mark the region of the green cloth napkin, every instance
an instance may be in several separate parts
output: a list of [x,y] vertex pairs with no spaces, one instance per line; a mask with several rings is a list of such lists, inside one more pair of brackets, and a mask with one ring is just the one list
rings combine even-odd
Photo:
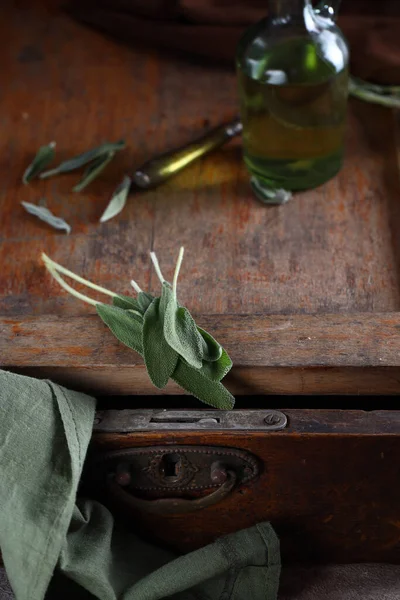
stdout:
[[124,529],[118,529],[110,512],[98,502],[76,497],[79,480],[92,430],[96,401],[87,395],[67,390],[55,384],[0,371],[0,545],[4,562],[16,600],[70,599],[79,600],[156,600],[166,598],[177,600],[277,600],[280,570],[279,542],[270,525],[265,523],[225,537],[202,549],[180,557],[149,544]]

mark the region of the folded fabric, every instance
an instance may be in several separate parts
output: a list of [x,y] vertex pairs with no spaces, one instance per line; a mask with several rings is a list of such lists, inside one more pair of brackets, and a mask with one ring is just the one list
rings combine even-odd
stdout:
[[[160,0],[70,0],[70,13],[84,23],[96,27],[120,40],[134,44],[143,43],[150,47],[163,47],[209,58],[214,62],[221,60],[233,65],[236,45],[245,27],[267,15],[268,1],[262,0]],[[348,0],[342,4],[346,9],[362,10],[362,14],[344,14],[339,16],[339,25],[349,40],[351,51],[351,70],[354,75],[380,83],[400,83],[400,46],[398,42],[400,31],[400,12],[392,3],[384,14],[385,0],[380,0],[378,10],[375,3],[358,3]],[[366,14],[365,9],[370,5],[377,14]]]
[[[378,564],[352,564],[348,565],[324,565],[301,567],[288,567],[283,569],[278,600],[399,600],[400,578],[400,565]],[[0,567],[0,600],[15,600],[6,577],[5,572]]]
[[118,529],[110,512],[96,501],[76,497],[78,485],[91,435],[96,400],[88,396],[67,390],[54,384],[0,371],[0,463],[2,469],[0,483],[0,545],[4,563],[16,600],[70,599],[129,600],[157,600],[165,598],[182,600],[276,600],[279,583],[280,566],[279,541],[268,522],[227,536],[204,548],[184,556],[178,556],[150,545],[124,529]]

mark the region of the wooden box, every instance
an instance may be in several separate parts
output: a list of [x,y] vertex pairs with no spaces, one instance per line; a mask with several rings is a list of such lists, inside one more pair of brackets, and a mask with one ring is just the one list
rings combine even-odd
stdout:
[[[280,411],[266,410],[209,411],[129,410],[99,412],[95,424],[91,455],[87,464],[88,491],[103,500],[114,512],[155,541],[182,551],[191,550],[210,542],[221,535],[268,520],[272,522],[280,537],[284,564],[295,562],[375,562],[400,563],[400,542],[399,519],[400,494],[398,457],[400,450],[400,413],[396,411],[289,410]],[[237,478],[234,485],[223,493],[223,486],[230,485],[225,476],[231,469]],[[237,453],[243,453],[243,465],[237,462]]]
[[[238,397],[238,408],[262,411],[281,406],[288,423],[280,432],[267,430],[261,413],[254,429],[231,427],[228,414],[209,415],[205,408],[198,419],[220,419],[213,424],[177,420],[174,413],[143,428],[132,426],[136,413],[103,413],[94,429],[93,454],[149,446],[218,446],[252,453],[261,467],[249,484],[238,484],[225,500],[188,515],[149,516],[141,509],[143,527],[182,550],[202,544],[219,534],[270,518],[282,538],[284,556],[289,560],[308,559],[400,562],[399,468],[400,426],[397,400],[400,389],[400,237],[399,122],[394,112],[352,100],[349,106],[347,152],[342,173],[321,188],[297,195],[286,206],[267,208],[253,198],[241,159],[240,140],[197,163],[160,189],[132,195],[121,217],[102,225],[98,221],[119,179],[147,158],[191,139],[206,128],[232,117],[237,110],[235,74],[153,52],[133,51],[74,23],[48,2],[36,3],[6,3],[0,23],[3,46],[2,126],[0,260],[0,366],[106,396],[130,409],[201,408],[171,383],[157,398],[140,357],[117,342],[90,308],[65,293],[47,274],[39,258],[42,251],[77,273],[119,293],[129,293],[132,276],[146,289],[156,291],[158,286],[150,265],[149,250],[156,250],[164,272],[170,276],[180,244],[187,248],[178,290],[181,298],[202,325],[224,345],[235,363],[226,385]],[[40,145],[55,140],[60,161],[107,140],[127,139],[127,147],[99,180],[80,194],[72,193],[75,175],[21,185],[21,175]],[[72,225],[72,235],[58,234],[23,211],[20,201],[37,202],[44,196],[50,209]],[[197,499],[215,492],[221,483],[194,490]],[[154,502],[154,495],[145,490],[139,498]],[[375,411],[366,413],[370,401]]]

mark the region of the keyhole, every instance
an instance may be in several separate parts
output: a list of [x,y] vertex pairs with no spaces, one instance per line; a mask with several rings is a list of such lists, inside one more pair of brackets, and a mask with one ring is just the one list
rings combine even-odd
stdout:
[[160,466],[162,474],[163,474],[164,478],[175,479],[179,478],[180,474],[181,458],[178,454],[166,454],[162,457]]

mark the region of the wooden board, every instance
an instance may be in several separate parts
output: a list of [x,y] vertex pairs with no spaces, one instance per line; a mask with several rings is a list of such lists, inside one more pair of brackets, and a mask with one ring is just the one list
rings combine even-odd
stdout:
[[[121,504],[113,504],[114,514],[126,517],[135,529],[181,551],[197,548],[223,535],[265,520],[270,520],[280,536],[284,563],[303,561],[322,562],[375,562],[400,563],[400,530],[399,515],[400,489],[398,485],[399,468],[395,458],[400,452],[400,421],[398,411],[380,411],[367,413],[363,411],[283,410],[288,419],[287,429],[271,432],[227,430],[217,426],[218,432],[205,427],[198,431],[182,430],[183,424],[175,428],[172,421],[167,431],[157,430],[157,424],[152,431],[129,430],[130,416],[139,411],[108,411],[98,414],[91,448],[95,453],[141,447],[171,445],[175,451],[179,445],[221,446],[251,452],[261,460],[263,467],[260,475],[255,481],[237,488],[224,500],[203,510],[183,515],[156,515],[123,510]],[[179,496],[175,491],[170,496]],[[215,411],[214,416],[222,414]]]
[[[145,288],[156,291],[158,286],[150,265],[149,250],[157,250],[164,272],[170,277],[180,244],[187,248],[179,286],[181,299],[197,316],[200,324],[208,326],[233,356],[235,365],[229,384],[236,393],[311,393],[400,393],[399,267],[400,263],[400,187],[396,135],[397,121],[391,111],[351,100],[345,165],[339,176],[319,189],[296,195],[291,204],[267,209],[252,196],[240,154],[240,139],[196,164],[158,190],[133,194],[121,217],[102,225],[97,222],[117,182],[144,160],[190,139],[208,127],[233,116],[237,109],[234,73],[150,51],[131,50],[73,22],[50,2],[18,3],[7,1],[2,9],[0,32],[7,52],[2,54],[1,77],[2,150],[0,164],[0,366],[77,382],[85,389],[98,390],[100,381],[103,393],[153,393],[139,357],[120,346],[93,315],[93,309],[72,298],[51,281],[40,262],[41,251],[83,276],[118,292],[129,293],[132,276]],[[71,191],[77,177],[73,175],[22,185],[20,176],[40,145],[56,139],[59,159],[76,154],[106,139],[113,140],[125,137],[128,147],[97,182],[78,195]],[[55,232],[23,211],[19,201],[37,202],[45,196],[49,208],[72,224],[71,236]]]

